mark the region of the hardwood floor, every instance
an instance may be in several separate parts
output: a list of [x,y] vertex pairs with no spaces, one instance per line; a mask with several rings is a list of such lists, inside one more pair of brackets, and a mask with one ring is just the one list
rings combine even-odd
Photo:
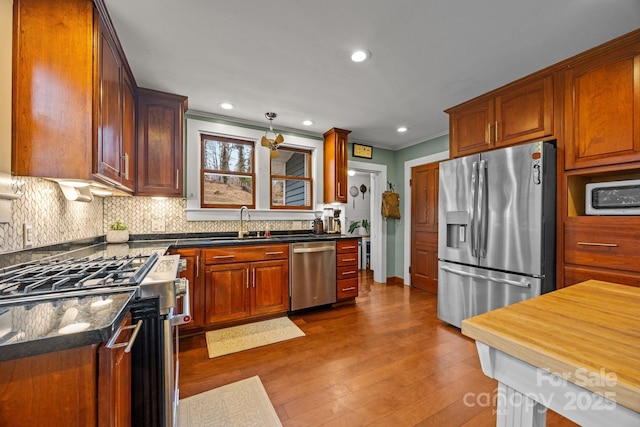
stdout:
[[[208,360],[204,335],[183,338],[180,343],[180,393],[183,398],[255,375],[259,376],[284,426],[495,426],[495,402],[497,383],[482,374],[474,342],[461,334],[459,330],[438,320],[436,295],[407,287],[374,283],[370,274],[360,273],[360,294],[355,304],[292,316],[292,320],[306,333],[305,337]],[[573,426],[577,425],[548,410],[547,426]]]

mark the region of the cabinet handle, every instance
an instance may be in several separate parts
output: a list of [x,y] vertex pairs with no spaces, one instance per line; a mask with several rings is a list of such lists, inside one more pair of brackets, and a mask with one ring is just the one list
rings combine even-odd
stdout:
[[494,130],[494,141],[498,142],[498,121],[495,121]]
[[343,275],[355,274],[356,272],[355,270],[351,270],[353,271],[342,272],[342,276]]
[[343,288],[342,291],[349,291],[354,290],[357,288],[355,287],[349,287],[347,288]]
[[254,267],[252,270],[252,284],[255,289],[256,286],[256,270]]
[[247,268],[246,271],[246,288],[249,289],[249,268]]
[[[112,349],[117,348],[125,347],[124,352],[129,353],[134,343],[143,322],[141,318],[135,325],[131,325],[119,328],[115,335],[110,339],[106,345],[106,348]],[[123,343],[115,344],[120,334],[125,330],[129,330],[130,329],[134,329],[134,330],[128,342]]]
[[338,182],[338,189],[337,194],[339,197],[342,193],[341,192],[341,184],[342,183]]
[[357,259],[353,258],[348,258],[350,259],[343,259],[342,263],[343,262],[355,261]]
[[196,256],[196,277],[199,277],[199,256]]
[[176,169],[176,189],[179,189],[179,169]]
[[343,250],[346,249],[353,249],[357,246],[343,246],[342,248]]
[[279,255],[283,254],[283,251],[272,251],[268,252],[265,252],[265,255]]
[[577,242],[578,245],[587,246],[591,246],[610,247],[615,247],[619,246],[617,244],[605,243],[584,242]]
[[486,126],[488,127],[487,134],[487,144],[490,144],[491,142],[491,125],[490,123]]
[[129,158],[128,153],[125,152],[123,157],[124,159],[124,169],[125,171],[124,176],[126,180],[129,180]]
[[233,258],[236,256],[234,255],[219,255],[212,257],[215,259],[226,259]]

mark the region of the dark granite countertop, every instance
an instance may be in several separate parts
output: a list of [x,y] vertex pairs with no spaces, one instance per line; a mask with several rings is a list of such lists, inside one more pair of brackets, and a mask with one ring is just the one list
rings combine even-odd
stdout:
[[[135,297],[136,291],[130,291],[102,296],[70,297],[37,300],[26,303],[0,304],[0,361],[50,352],[68,348],[105,342],[109,339],[128,312],[128,306]],[[105,243],[103,238],[89,239],[7,254],[0,254],[0,273],[20,269],[34,262],[61,259],[70,259],[148,255],[156,251],[160,255],[173,248],[228,246],[306,242],[360,238],[360,236],[333,234],[316,235],[303,230],[296,232],[274,232],[270,238],[259,237],[254,234],[238,239],[236,233],[186,233],[147,235],[132,235],[129,242],[114,244]],[[111,299],[108,303],[99,303]]]
[[24,303],[18,303],[6,306],[0,306],[0,361],[46,353],[81,346],[106,342],[113,334],[128,312],[128,305],[134,296],[136,291],[130,291],[103,295],[95,295],[83,297],[68,297]]

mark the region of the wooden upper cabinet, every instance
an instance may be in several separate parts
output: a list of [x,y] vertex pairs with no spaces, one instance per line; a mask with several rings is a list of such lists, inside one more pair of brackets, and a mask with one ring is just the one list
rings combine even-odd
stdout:
[[92,179],[92,159],[94,74],[93,59],[95,35],[94,8],[92,2],[76,0],[14,0],[13,98],[12,109],[12,172],[17,175],[61,178]]
[[347,168],[348,156],[347,152],[348,140],[348,134],[352,131],[335,128],[333,128],[324,133],[324,202],[327,203],[337,202],[342,203],[347,203],[347,189],[348,181]]
[[84,0],[14,0],[14,53],[12,135],[12,172],[17,175],[86,180],[99,180],[130,192],[134,189],[132,182],[125,177],[127,158],[134,155],[130,131],[126,127],[135,116],[131,109],[131,99],[134,95],[135,83],[102,2],[94,2],[103,9],[103,15],[92,2]]
[[164,196],[175,196],[179,197],[183,195],[183,122],[184,112],[187,107],[187,97],[139,88],[138,93],[138,137],[137,194],[141,195]]
[[123,76],[122,95],[122,166],[121,174],[122,184],[128,188],[135,189],[136,171],[135,173],[136,163],[136,94],[135,84],[126,72]]
[[631,45],[577,64],[569,68],[565,73],[565,131],[566,169],[572,169],[595,166],[612,165],[640,160],[640,40]]
[[545,138],[553,135],[553,76],[547,76],[497,94],[495,100],[495,128],[493,129],[494,139],[497,147],[511,145],[522,142]]
[[458,109],[449,110],[450,118],[450,153],[451,157],[459,157],[469,154],[481,152],[493,148],[490,137],[490,128],[492,123],[494,123],[494,103],[493,99],[484,99],[470,102]]
[[487,95],[446,111],[450,116],[450,145],[451,157],[458,157],[524,142],[547,138],[553,135],[553,75],[548,75],[525,82],[518,82]]
[[122,150],[122,71],[121,60],[114,43],[105,25],[100,21],[99,26],[98,47],[96,115],[97,119],[96,128],[96,173],[106,179],[117,183],[121,182]]

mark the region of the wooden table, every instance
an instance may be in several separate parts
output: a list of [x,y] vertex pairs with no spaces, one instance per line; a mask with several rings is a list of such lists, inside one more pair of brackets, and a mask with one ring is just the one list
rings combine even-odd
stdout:
[[575,422],[585,426],[640,426],[640,288],[590,280],[585,282],[467,319],[462,322],[462,333],[476,340],[477,347],[484,374],[499,381],[498,393],[497,426],[544,426],[546,422],[546,409],[550,408]]

